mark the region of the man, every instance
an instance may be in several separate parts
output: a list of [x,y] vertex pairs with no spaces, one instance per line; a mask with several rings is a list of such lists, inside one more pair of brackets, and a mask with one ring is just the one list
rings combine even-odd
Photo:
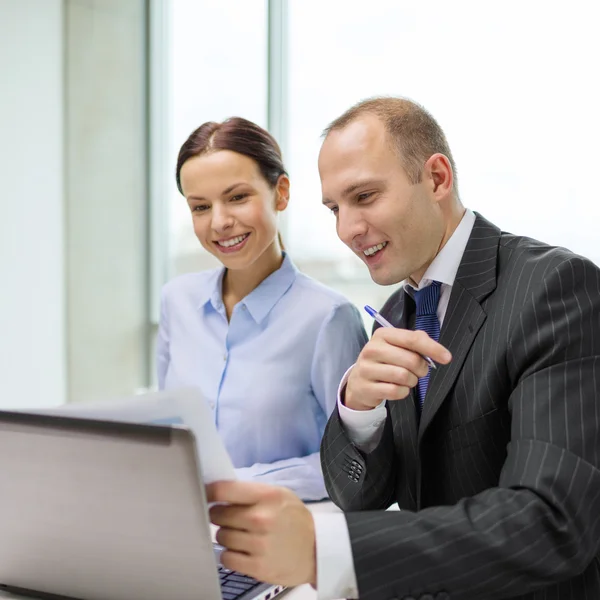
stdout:
[[[453,159],[443,132],[433,118],[419,106],[404,99],[374,99],[353,107],[328,127],[319,159],[324,204],[336,214],[338,236],[365,261],[375,282],[385,285],[406,282],[383,307],[381,314],[397,327],[378,328],[343,381],[337,409],[330,418],[320,451],[329,495],[347,514],[310,516],[294,497],[274,488],[222,482],[209,489],[211,499],[234,504],[213,509],[229,566],[279,583],[316,583],[320,597],[456,599],[479,598],[567,599],[600,598],[600,272],[591,262],[568,251],[507,233],[462,206],[458,193]],[[430,372],[423,356],[430,356],[438,366]],[[396,501],[401,511],[383,511]]]

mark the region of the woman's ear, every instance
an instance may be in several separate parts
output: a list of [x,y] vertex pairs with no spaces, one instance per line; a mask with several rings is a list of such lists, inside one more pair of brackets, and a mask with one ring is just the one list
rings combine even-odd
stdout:
[[281,175],[279,178],[275,187],[276,196],[275,207],[277,211],[282,211],[286,209],[289,201],[290,189],[290,182],[289,178],[285,175]]

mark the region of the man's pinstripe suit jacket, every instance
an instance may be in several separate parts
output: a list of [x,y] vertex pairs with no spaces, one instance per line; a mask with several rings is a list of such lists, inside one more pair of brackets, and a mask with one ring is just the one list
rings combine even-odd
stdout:
[[[453,353],[453,361],[432,373],[421,419],[417,419],[415,394],[405,400],[387,403],[387,418],[381,442],[371,453],[363,454],[349,440],[336,410],[330,417],[321,447],[322,468],[330,496],[346,513],[361,600],[424,599],[449,598],[457,600],[511,598],[534,600],[600,600],[600,270],[589,261],[568,251],[504,232],[478,215],[458,271],[439,341]],[[381,313],[395,325],[407,327],[415,305],[401,288],[386,303]],[[396,501],[401,512],[382,511]]]

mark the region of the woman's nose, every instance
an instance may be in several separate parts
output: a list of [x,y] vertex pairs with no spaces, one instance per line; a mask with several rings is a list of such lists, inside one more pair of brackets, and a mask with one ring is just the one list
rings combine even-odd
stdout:
[[222,232],[228,230],[233,226],[234,222],[233,216],[223,207],[213,206],[212,215],[212,221],[211,225],[213,230],[218,232]]

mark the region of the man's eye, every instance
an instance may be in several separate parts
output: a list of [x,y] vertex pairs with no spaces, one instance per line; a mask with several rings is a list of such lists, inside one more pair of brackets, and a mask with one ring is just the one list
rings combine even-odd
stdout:
[[357,196],[358,201],[363,201],[367,199],[373,195],[373,192],[364,192],[366,193],[362,193]]
[[332,214],[337,215],[339,210],[337,206],[330,206],[329,209]]

